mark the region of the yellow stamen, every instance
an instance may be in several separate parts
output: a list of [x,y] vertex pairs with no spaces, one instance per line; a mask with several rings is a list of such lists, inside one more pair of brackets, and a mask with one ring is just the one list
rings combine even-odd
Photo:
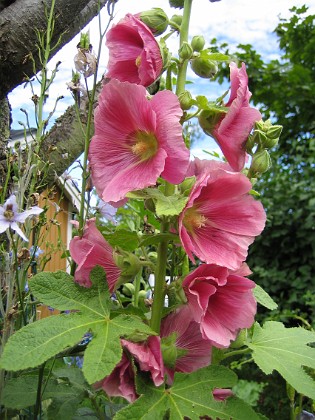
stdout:
[[153,133],[148,133],[143,131],[139,131],[132,134],[131,138],[133,143],[131,147],[132,153],[140,157],[141,162],[149,159],[155,155],[158,149],[158,143],[156,138]]
[[140,67],[141,63],[141,56],[139,55],[136,59],[135,63],[138,68]]
[[190,232],[192,232],[205,226],[207,221],[207,218],[203,215],[199,213],[198,213],[197,209],[192,207],[185,212],[185,217],[184,215],[183,223],[186,229]]

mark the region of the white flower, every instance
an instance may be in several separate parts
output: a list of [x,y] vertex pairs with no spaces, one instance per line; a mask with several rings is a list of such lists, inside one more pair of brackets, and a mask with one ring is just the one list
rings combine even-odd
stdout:
[[3,233],[7,228],[11,228],[13,230],[19,235],[20,235],[23,240],[27,242],[28,240],[20,228],[17,223],[24,223],[27,217],[40,214],[44,210],[36,206],[32,207],[28,210],[27,210],[20,213],[19,214],[15,195],[11,195],[6,201],[3,206],[0,206],[0,233]]
[[117,221],[115,220],[115,216],[118,209],[107,203],[102,200],[100,200],[98,205],[97,208],[101,215],[107,220],[111,222],[115,225],[117,225]]

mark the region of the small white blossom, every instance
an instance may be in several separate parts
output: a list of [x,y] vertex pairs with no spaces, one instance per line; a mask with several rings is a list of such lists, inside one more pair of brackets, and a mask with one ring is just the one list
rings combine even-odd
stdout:
[[37,206],[32,207],[28,210],[22,212],[18,212],[18,208],[15,195],[11,195],[6,201],[3,206],[0,206],[0,233],[3,233],[6,229],[10,228],[16,232],[25,242],[29,241],[23,232],[18,225],[18,223],[24,223],[27,217],[40,214],[44,210]]

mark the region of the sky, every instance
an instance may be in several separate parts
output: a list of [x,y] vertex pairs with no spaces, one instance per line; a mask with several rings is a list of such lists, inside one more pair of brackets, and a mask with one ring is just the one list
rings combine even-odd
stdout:
[[[290,16],[289,9],[295,6],[301,6],[305,4],[309,7],[309,13],[315,13],[315,0],[223,0],[212,3],[208,0],[193,0],[190,30],[190,37],[202,34],[208,42],[213,38],[227,42],[230,46],[231,52],[240,43],[253,45],[257,52],[261,54],[266,61],[279,57],[279,51],[276,37],[273,31],[279,22],[279,17],[284,18]],[[71,73],[74,68],[73,58],[76,53],[76,46],[79,40],[79,34],[58,53],[51,59],[51,69],[58,60],[62,62],[49,94],[46,104],[47,114],[53,108],[56,97],[62,95],[66,98],[59,102],[55,116],[60,116],[73,101],[66,84],[71,80]],[[155,7],[163,8],[169,17],[175,14],[180,14],[180,10],[170,8],[168,0],[119,0],[115,8],[115,22],[119,21],[127,13],[135,13]],[[17,129],[22,128],[18,121],[25,122],[25,115],[18,109],[23,108],[27,110],[33,123],[32,103],[30,99],[32,95],[29,89],[19,86],[8,96],[13,110],[13,123],[12,128]],[[215,97],[208,96],[208,100],[214,100],[224,92],[226,88],[204,80],[201,86],[197,82],[193,75],[190,71],[189,76],[195,83],[189,86],[193,94],[200,93],[201,88],[204,95],[215,95]],[[82,31],[89,31],[92,45],[97,48],[99,40],[99,23],[97,17]],[[100,60],[100,78],[106,69],[107,53],[105,45]],[[175,55],[178,48],[178,36],[174,35],[167,45]],[[202,156],[202,150],[207,144],[207,138],[195,146],[194,155]],[[107,16],[104,10],[101,16],[103,28],[107,23]]]

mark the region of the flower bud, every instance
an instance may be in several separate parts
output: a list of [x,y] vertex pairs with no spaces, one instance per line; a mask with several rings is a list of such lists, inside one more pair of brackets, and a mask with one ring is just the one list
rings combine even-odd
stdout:
[[239,348],[243,347],[246,343],[247,339],[247,331],[246,329],[242,329],[239,333],[236,339],[236,340],[231,343],[230,348]]
[[130,297],[134,294],[135,290],[135,288],[133,284],[134,283],[129,283],[125,283],[122,288],[122,293],[126,296]]
[[200,56],[191,60],[191,67],[194,72],[194,73],[203,78],[210,78],[214,77],[218,70],[218,66],[216,62],[207,58]]
[[278,140],[281,134],[282,130],[283,127],[280,125],[274,125],[269,128],[268,128],[266,133],[268,138],[272,139],[276,139]]
[[89,32],[85,32],[87,33],[81,33],[80,37],[80,41],[77,47],[85,50],[90,50],[90,41]]
[[186,110],[190,109],[194,102],[191,93],[188,91],[183,91],[178,97],[180,104],[182,110]]
[[248,137],[245,145],[247,153],[252,154],[252,150],[255,145],[255,136],[251,134]]
[[192,57],[193,51],[192,47],[191,46],[188,42],[183,42],[183,43],[179,50],[179,57],[183,60],[188,60]]
[[263,146],[267,149],[271,149],[271,148],[276,146],[278,144],[279,140],[279,138],[274,138],[276,139],[269,138],[267,135],[265,142],[264,140]]
[[221,109],[215,108],[213,108],[209,110],[203,110],[198,117],[200,126],[206,134],[211,136],[214,128],[220,121],[224,115],[228,111],[225,111]]
[[160,8],[153,8],[153,9],[146,11],[140,13],[139,16],[140,20],[148,26],[151,30],[154,35],[154,36],[158,36],[165,32],[168,26],[169,22],[168,18],[164,11]]
[[113,256],[115,264],[121,269],[121,274],[117,282],[117,287],[122,284],[134,279],[135,275],[140,271],[141,265],[139,260],[134,254],[121,250],[117,251],[114,251]]
[[191,45],[194,51],[198,52],[202,50],[203,49],[205,44],[205,40],[203,36],[201,35],[197,35],[199,36],[195,36],[192,38]]
[[262,150],[254,154],[253,159],[251,165],[251,170],[255,173],[263,173],[267,171],[271,166],[271,161],[270,156],[267,150]]
[[177,28],[180,27],[182,22],[182,16],[180,15],[173,15],[169,22],[170,26],[171,26],[175,29],[179,29]]

